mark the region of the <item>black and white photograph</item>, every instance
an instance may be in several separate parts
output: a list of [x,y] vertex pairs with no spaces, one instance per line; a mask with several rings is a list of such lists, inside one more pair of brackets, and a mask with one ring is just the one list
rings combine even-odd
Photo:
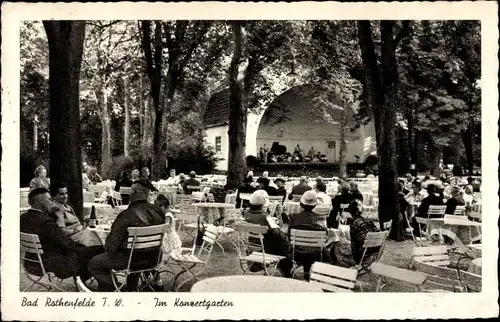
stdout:
[[[2,64],[7,66],[2,77],[2,303],[12,303],[34,319],[38,316],[83,319],[92,306],[100,309],[91,315],[98,320],[113,319],[113,309],[126,319],[159,319],[153,311],[163,312],[160,319],[233,316],[230,311],[250,312],[262,304],[269,310],[280,297],[295,295],[290,312],[276,313],[275,318],[356,318],[352,295],[371,302],[374,312],[382,311],[378,304],[391,298],[407,314],[433,305],[432,312],[415,312],[420,317],[482,317],[498,315],[498,306],[486,297],[496,298],[498,283],[496,276],[498,201],[498,142],[497,37],[496,3],[477,2],[465,4],[455,3],[445,11],[420,9],[415,15],[384,12],[391,4],[371,4],[383,13],[371,11],[350,15],[355,4],[344,4],[330,16],[316,3],[298,14],[299,4],[280,4],[285,12],[276,13],[278,4],[254,4],[271,11],[263,14],[249,4],[233,4],[242,12],[210,15],[201,4],[179,4],[163,17],[158,7],[112,4],[96,14],[96,4],[79,13],[68,4],[44,15],[36,6],[10,7],[16,31],[1,37],[14,48],[2,49]],[[343,297],[346,307],[337,313],[325,310],[331,296]],[[455,303],[450,292],[481,299]],[[238,318],[265,317],[254,311]],[[6,286],[17,296],[7,301]]]

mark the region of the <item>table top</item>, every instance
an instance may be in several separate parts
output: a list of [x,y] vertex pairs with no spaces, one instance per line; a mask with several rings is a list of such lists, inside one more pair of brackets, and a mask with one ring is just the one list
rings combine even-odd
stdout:
[[91,208],[93,205],[96,208],[112,208],[111,205],[107,204],[99,203],[94,203],[84,202],[83,207],[86,208]]
[[208,292],[278,292],[322,292],[321,289],[307,282],[288,278],[269,276],[241,275],[235,275],[231,276],[224,276],[208,278],[194,284],[190,291],[195,293]]
[[193,205],[197,207],[214,208],[234,208],[234,206],[233,204],[223,203],[193,203]]
[[478,267],[482,267],[482,258],[477,258],[472,260],[472,264]]

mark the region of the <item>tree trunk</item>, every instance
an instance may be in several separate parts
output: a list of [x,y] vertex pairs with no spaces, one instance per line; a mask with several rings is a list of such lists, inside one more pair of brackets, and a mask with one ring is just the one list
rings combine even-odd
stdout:
[[69,194],[69,202],[73,207],[78,218],[83,221],[82,165],[80,137],[79,83],[85,33],[85,21],[43,21],[47,35],[49,50],[49,82],[50,104],[50,172],[53,185],[63,183],[67,185]]
[[472,175],[474,166],[474,153],[473,148],[472,135],[471,131],[468,127],[466,130],[462,132],[462,139],[465,150],[466,157],[467,161],[467,169],[469,173],[469,175]]
[[107,172],[112,163],[111,146],[111,123],[109,114],[108,101],[108,95],[105,87],[104,89],[102,85],[99,91],[99,99],[101,122],[102,127],[101,158],[101,171]]
[[340,165],[339,172],[339,178],[347,178],[347,140],[348,122],[348,118],[347,107],[343,107],[341,114],[340,131],[340,148],[339,155],[340,153],[339,167]]
[[129,104],[129,94],[128,81],[128,77],[125,75],[123,79],[124,83],[124,112],[125,116],[124,127],[124,156],[127,157],[129,156],[129,152],[130,130],[130,125]]
[[144,134],[144,129],[145,113],[145,109],[143,95],[143,80],[142,76],[143,75],[139,76],[139,97],[138,95],[139,103],[139,126],[140,124],[139,130],[141,141]]
[[431,163],[432,161],[431,170],[431,175],[435,176],[437,178],[441,177],[440,176],[440,160],[442,159],[443,153],[443,147],[439,145],[433,143],[431,144],[432,152],[432,158]]
[[398,188],[397,176],[396,137],[396,104],[398,74],[393,33],[394,21],[381,21],[381,68],[379,67],[373,41],[370,21],[358,21],[358,36],[365,73],[365,85],[368,89],[370,104],[373,110],[376,133],[379,173],[379,219],[380,225],[392,219],[393,223],[390,237],[396,240],[401,240],[401,233],[399,216],[399,204],[397,196]]
[[36,115],[34,116],[33,127],[34,125],[33,134],[33,149],[34,151],[38,151],[38,115]]
[[226,188],[231,189],[235,189],[241,185],[245,176],[246,168],[246,160],[245,156],[246,144],[246,135],[247,109],[244,103],[242,83],[238,81],[239,68],[243,60],[243,54],[245,50],[246,39],[242,21],[231,22],[231,26],[233,34],[234,49],[229,71],[230,97],[230,104],[229,127],[228,131],[229,143],[228,171]]

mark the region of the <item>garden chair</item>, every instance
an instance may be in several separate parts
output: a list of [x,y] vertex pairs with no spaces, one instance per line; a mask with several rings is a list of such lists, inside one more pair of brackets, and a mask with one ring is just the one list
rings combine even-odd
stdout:
[[[140,286],[138,290],[142,290],[148,287],[154,291],[152,284],[155,282],[160,270],[162,263],[162,244],[164,235],[169,231],[169,224],[163,224],[161,225],[143,227],[130,227],[126,230],[128,231],[127,247],[130,251],[129,259],[126,268],[121,270],[111,269],[111,272],[113,283],[117,292],[120,292],[126,285],[127,277],[132,274],[140,274],[143,285]],[[153,265],[139,266],[135,266],[133,261],[134,257],[134,251],[139,250],[141,251],[158,249],[158,257],[156,261]],[[118,280],[119,276],[123,278],[123,283]],[[149,273],[150,274],[147,278],[145,273]]]
[[196,203],[196,202],[200,202],[200,203],[205,201],[205,196],[203,192],[193,191],[191,195],[191,200]]
[[198,192],[202,190],[202,186],[197,186],[190,185],[186,186],[186,188],[187,190],[192,192],[197,191],[198,191]]
[[413,248],[412,256],[410,260],[410,268],[414,268],[414,262],[424,263],[436,266],[446,266],[450,265],[450,258],[448,254],[448,251],[445,245],[438,246],[418,247]]
[[[199,276],[204,273],[205,270],[208,265],[214,245],[217,240],[218,235],[213,226],[208,226],[205,231],[202,244],[196,253],[196,244],[194,241],[192,249],[183,248],[183,251],[189,250],[185,252],[178,253],[172,252],[168,260],[168,266],[173,265],[181,266],[181,271],[175,277],[173,286],[175,291],[177,291],[185,284],[189,282],[198,280]],[[178,278],[185,273],[189,274],[190,276],[184,280],[176,287],[175,286]]]
[[[31,282],[22,292],[28,291],[30,289],[35,285],[40,285],[46,290],[50,291],[55,290],[65,292],[59,285],[63,280],[58,278],[51,272],[46,271],[45,267],[42,260],[41,255],[43,255],[43,249],[38,235],[34,234],[20,233],[21,262],[21,268],[26,276]],[[29,273],[25,268],[25,263],[28,262],[37,263],[41,269],[35,273]],[[36,259],[28,258],[25,256],[28,254],[32,254],[36,255]],[[48,280],[48,283],[44,282],[44,278]]]
[[185,229],[186,234],[194,239],[198,229],[198,215],[195,208],[191,207],[189,208],[181,209],[180,212],[176,213],[175,218],[178,225],[177,230],[178,234],[181,230]]
[[273,202],[269,202],[268,206],[268,210],[270,214],[270,215],[274,217],[276,213],[277,208],[279,204],[279,202],[271,201]]
[[[363,246],[363,253],[360,261],[358,265],[358,276],[366,273],[370,273],[370,268],[371,264],[377,261],[381,258],[383,252],[387,237],[389,233],[388,231],[384,231],[380,232],[369,232],[366,236]],[[378,246],[378,251],[374,253],[367,255],[367,250],[370,248],[377,248]]]
[[463,216],[465,215],[466,207],[467,206],[459,205],[455,208],[453,215],[459,215]]
[[114,207],[121,206],[123,202],[121,193],[120,192],[112,191],[111,196],[111,200]]
[[264,275],[273,275],[276,271],[279,261],[285,258],[285,256],[281,256],[269,254],[266,254],[263,242],[264,239],[263,234],[267,233],[268,227],[247,223],[238,223],[236,226],[236,230],[239,234],[237,242],[237,248],[240,265],[245,275],[255,264],[259,264],[263,267]]
[[351,269],[320,262],[314,262],[311,268],[310,282],[327,292],[353,292],[356,282],[358,271],[354,269]]
[[426,274],[397,267],[385,264],[378,262],[376,262],[371,265],[371,270],[372,274],[376,275],[377,279],[376,292],[378,292],[385,286],[387,278],[405,282],[411,284],[415,288],[417,292],[421,292],[423,283],[426,281]]
[[239,207],[242,208],[243,202],[245,200],[250,200],[252,194],[246,193],[240,193],[239,197],[240,199],[240,203]]
[[192,197],[191,195],[181,194],[177,194],[175,198],[175,206],[179,207],[182,205],[190,205],[192,202]]
[[270,202],[274,202],[283,203],[283,196],[269,196],[269,200]]
[[339,224],[339,225],[344,224],[346,224],[347,220],[347,218],[351,218],[351,214],[344,211],[349,207],[349,204],[341,204],[340,207],[340,212],[337,216],[337,220]]
[[320,263],[323,259],[323,253],[327,239],[327,231],[313,231],[305,230],[291,229],[290,236],[290,241],[292,248],[292,260],[293,264],[292,273],[292,277],[294,277],[296,269],[300,266],[295,258],[296,248],[298,246],[310,248],[317,248],[320,254]]
[[300,202],[302,195],[298,194],[293,194],[292,197],[292,201],[295,202]]
[[431,214],[432,216],[432,218],[442,218],[444,215],[446,210],[446,206],[430,205],[428,209],[427,216],[428,219],[431,218]]

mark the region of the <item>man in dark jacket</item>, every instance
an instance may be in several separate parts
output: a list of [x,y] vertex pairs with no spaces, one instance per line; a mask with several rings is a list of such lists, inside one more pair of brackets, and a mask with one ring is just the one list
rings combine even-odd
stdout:
[[283,196],[283,198],[282,202],[284,202],[286,197],[287,192],[285,186],[284,188],[285,180],[282,178],[278,177],[274,182],[276,185],[277,186],[276,193],[277,196]]
[[189,179],[185,180],[182,185],[185,194],[191,194],[192,192],[191,190],[186,187],[191,186],[200,186],[200,182],[197,180],[196,179],[196,173],[193,171],[191,171],[189,175]]
[[363,201],[363,196],[361,192],[359,191],[357,182],[353,181],[350,182],[350,187],[351,201],[354,200],[360,200],[362,203]]
[[332,203],[332,209],[327,219],[327,226],[330,228],[337,228],[338,226],[337,216],[341,209],[341,205],[344,204],[350,204],[353,199],[352,195],[350,194],[348,186],[345,183],[341,185],[340,190],[340,194],[339,194],[333,198]]
[[427,188],[428,196],[422,200],[422,202],[418,209],[418,213],[417,216],[427,218],[427,214],[428,212],[429,206],[434,205],[443,205],[443,198],[438,194],[436,185],[432,184],[429,184]]
[[[113,291],[114,289],[110,269],[126,269],[130,254],[127,248],[128,233],[127,229],[130,227],[144,227],[165,224],[165,217],[160,208],[155,205],[148,202],[148,196],[151,189],[150,184],[146,181],[142,179],[132,183],[130,198],[130,203],[127,209],[121,212],[113,223],[105,244],[105,253],[94,257],[89,262],[88,267],[91,274],[99,283],[99,291]],[[132,264],[132,268],[150,267],[156,264],[161,248],[155,250],[134,250],[134,256]],[[130,275],[127,281],[127,290],[131,291],[137,287],[138,275]]]
[[465,201],[462,197],[460,188],[457,186],[453,186],[451,189],[451,198],[447,200],[446,205],[446,209],[445,214],[454,214],[456,207],[460,205],[465,205]]
[[275,196],[277,195],[277,191],[275,187],[270,186],[270,181],[269,179],[264,177],[260,177],[257,181],[258,184],[259,182],[260,188],[260,189],[265,190],[268,194],[270,196]]
[[300,182],[299,184],[292,187],[292,191],[289,196],[288,199],[291,200],[293,199],[293,195],[302,195],[307,191],[312,190],[312,187],[307,184],[307,177],[303,176],[300,178]]
[[[63,232],[56,222],[56,218],[49,215],[51,210],[54,206],[49,191],[45,188],[38,188],[33,190],[29,193],[28,198],[31,209],[29,210],[20,217],[20,232],[38,235],[43,250],[42,261],[47,272],[52,272],[58,277],[64,279],[64,278],[80,276],[84,281],[91,277],[86,267],[88,260],[94,256],[103,252],[102,246],[94,246],[86,247],[74,241]],[[29,273],[40,276],[41,274],[41,268],[39,264],[27,261],[24,266]],[[27,258],[36,260],[37,258],[35,254],[26,254]]]

